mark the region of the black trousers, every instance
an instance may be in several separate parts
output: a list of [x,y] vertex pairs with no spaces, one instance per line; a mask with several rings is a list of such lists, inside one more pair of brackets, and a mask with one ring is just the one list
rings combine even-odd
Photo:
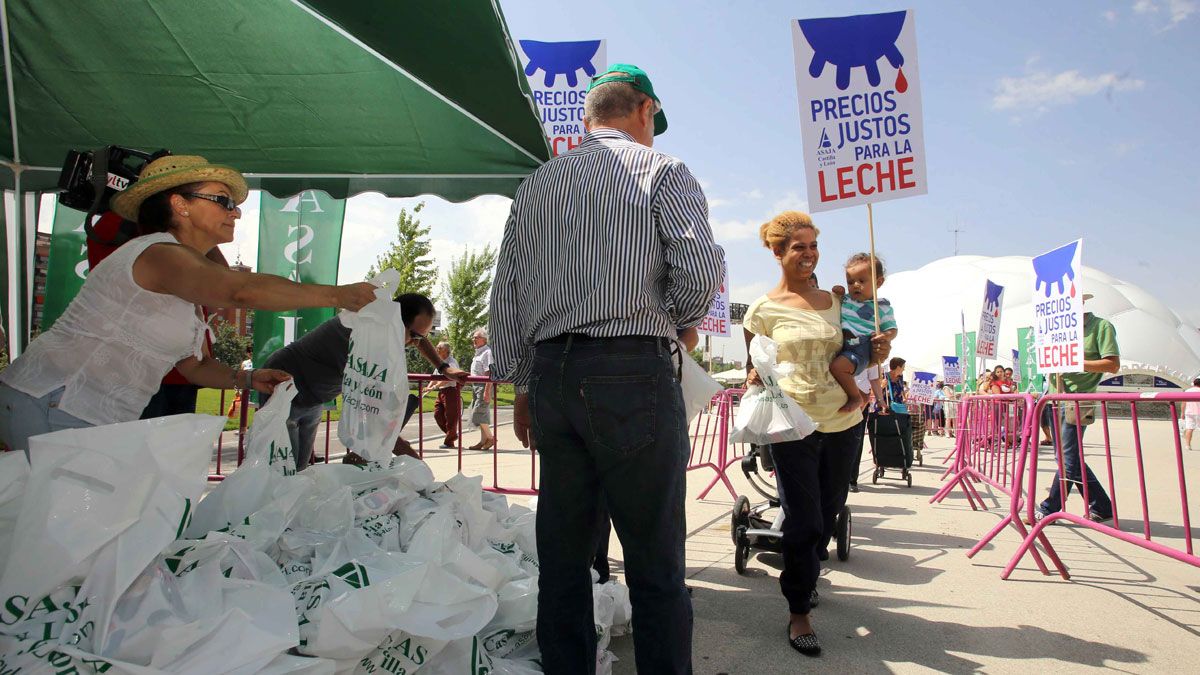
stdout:
[[827,546],[837,514],[845,504],[853,461],[856,455],[856,444],[860,442],[859,424],[843,431],[832,433],[815,432],[802,440],[771,445],[782,507],[784,511],[783,538],[784,569],[780,576],[780,587],[792,614],[808,614],[811,608],[810,601],[820,570],[819,549]]

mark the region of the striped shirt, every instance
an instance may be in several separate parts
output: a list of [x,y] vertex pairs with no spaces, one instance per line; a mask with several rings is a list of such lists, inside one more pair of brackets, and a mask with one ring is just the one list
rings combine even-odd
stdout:
[[588,133],[578,147],[547,162],[524,181],[516,193],[504,233],[490,303],[490,334],[495,360],[493,378],[528,384],[533,344],[571,332],[600,338],[634,335],[676,337],[676,329],[694,326],[707,314],[723,277],[724,254],[714,242],[708,219],[707,201],[698,182],[681,161],[637,143],[625,132],[605,127]]
[[[875,309],[872,300],[858,302],[854,300],[848,294],[842,299],[841,320],[841,328],[855,336],[869,336],[875,331],[874,316]],[[880,331],[884,332],[897,328],[892,307],[887,299],[878,299],[879,309]]]

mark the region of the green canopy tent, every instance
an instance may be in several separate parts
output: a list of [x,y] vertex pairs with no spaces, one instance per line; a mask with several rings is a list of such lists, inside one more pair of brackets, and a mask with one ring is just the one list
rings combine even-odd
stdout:
[[0,187],[11,191],[7,213],[7,308],[6,317],[11,353],[18,353],[27,334],[22,319],[31,297],[30,259],[35,230],[34,193],[54,189],[67,150],[89,150],[111,144],[200,155],[242,169],[253,186],[283,197],[307,189],[321,189],[339,198],[371,190],[394,196],[434,194],[456,202],[484,194],[512,194],[522,178],[551,156],[530,92],[498,5],[490,0],[457,0],[451,3],[312,0],[0,0],[3,37],[6,114],[0,127]]

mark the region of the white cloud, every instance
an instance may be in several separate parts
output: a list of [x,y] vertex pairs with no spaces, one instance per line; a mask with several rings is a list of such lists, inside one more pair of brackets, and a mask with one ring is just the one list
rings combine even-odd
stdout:
[[749,304],[764,294],[776,285],[766,281],[759,281],[746,284],[736,285],[732,286],[730,290],[730,298],[731,302],[742,303]]
[[770,210],[770,216],[773,216],[783,211],[794,210],[808,212],[808,204],[807,200],[794,191],[790,191],[774,202]]
[[764,196],[763,192],[758,187],[743,193],[743,197],[748,200],[758,200],[763,198]]
[[1144,81],[1111,72],[1090,77],[1082,75],[1076,70],[1069,70],[1059,73],[1038,72],[1022,77],[1002,77],[997,84],[997,91],[993,99],[993,108],[998,110],[1017,109],[1030,109],[1042,113],[1051,106],[1071,104],[1080,98],[1104,92],[1139,90],[1144,87]]
[[1164,9],[1167,16],[1168,23],[1162,30],[1169,30],[1187,19],[1198,10],[1197,0],[1162,0],[1158,1],[1152,0],[1137,0],[1133,6],[1133,11],[1138,14],[1156,15]]
[[728,205],[732,203],[732,200],[721,198],[707,198],[708,207],[711,209],[720,208]]
[[1117,13],[1113,10],[1108,10],[1102,13],[1102,15],[1107,21],[1111,23],[1115,23],[1117,18]]
[[1122,141],[1112,145],[1112,152],[1118,157],[1123,157],[1136,150],[1141,147],[1140,143],[1132,141]]
[[753,238],[758,236],[760,226],[762,221],[730,219],[714,220],[710,222],[714,237],[718,244],[725,244],[729,242]]

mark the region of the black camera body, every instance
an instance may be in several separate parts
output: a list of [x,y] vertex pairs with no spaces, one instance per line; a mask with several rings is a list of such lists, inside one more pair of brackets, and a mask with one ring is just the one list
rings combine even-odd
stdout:
[[109,210],[109,201],[113,195],[125,189],[136,180],[142,168],[151,160],[170,153],[164,150],[153,154],[114,145],[95,150],[94,152],[69,150],[58,180],[59,194],[59,203],[77,210],[94,213],[100,213]]
[[92,152],[69,150],[58,180],[59,193],[58,201],[65,206],[87,213],[84,222],[85,232],[90,242],[119,246],[138,234],[136,225],[129,221],[121,221],[112,235],[104,236],[97,233],[93,221],[93,217],[109,212],[111,197],[136,182],[142,169],[151,161],[172,154],[166,149],[151,153],[113,145]]

